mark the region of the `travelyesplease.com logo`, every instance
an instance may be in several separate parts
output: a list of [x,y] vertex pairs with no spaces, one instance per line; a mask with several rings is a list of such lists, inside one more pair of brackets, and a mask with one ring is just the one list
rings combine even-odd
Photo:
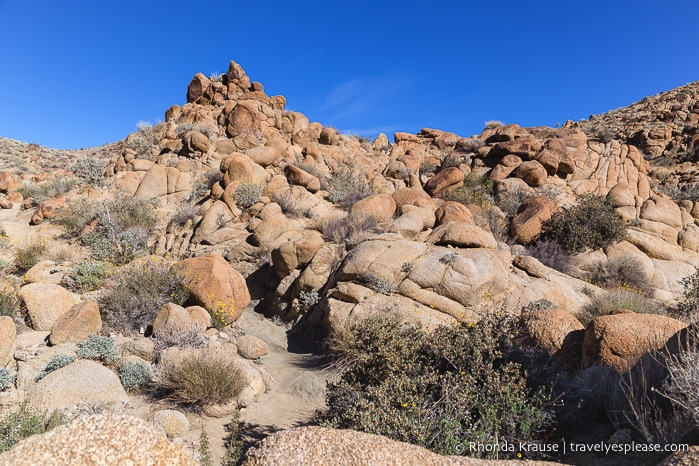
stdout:
[[551,456],[564,455],[571,453],[593,452],[607,455],[614,454],[647,453],[688,451],[689,444],[655,444],[631,442],[627,443],[613,443],[603,442],[585,443],[561,440],[557,442],[513,442],[505,440],[500,442],[467,442],[455,445],[454,453],[458,455],[496,457],[502,459],[510,458],[523,459],[544,456]]

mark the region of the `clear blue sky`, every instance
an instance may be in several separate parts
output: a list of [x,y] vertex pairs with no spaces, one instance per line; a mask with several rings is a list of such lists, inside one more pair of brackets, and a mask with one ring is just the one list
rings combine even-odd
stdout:
[[232,1],[204,2],[162,1],[0,0],[0,136],[66,149],[94,146],[124,138],[140,120],[158,121],[170,105],[185,103],[186,88],[194,73],[225,72],[230,59],[238,61],[252,79],[263,83],[268,95],[285,94],[289,108],[306,114],[311,120],[368,136],[399,130],[417,132],[423,127],[439,128],[467,136],[482,131],[484,121],[493,119],[529,126],[561,123],[624,106],[649,96],[699,79],[699,4],[696,0],[483,1],[406,0],[402,1]]

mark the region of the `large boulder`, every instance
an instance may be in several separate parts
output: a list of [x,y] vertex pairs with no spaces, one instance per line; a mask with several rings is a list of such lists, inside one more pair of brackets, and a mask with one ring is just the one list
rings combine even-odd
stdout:
[[215,255],[206,255],[187,259],[173,264],[172,271],[183,274],[185,286],[191,291],[190,301],[192,305],[198,305],[204,307],[211,313],[224,313],[228,323],[235,321],[242,313],[243,308],[249,304],[250,296],[247,285],[241,274],[232,268],[223,257]]
[[57,345],[68,342],[76,343],[85,340],[91,335],[99,334],[102,328],[102,323],[98,304],[93,301],[86,301],[75,305],[57,319],[52,326],[49,340],[52,345]]
[[50,331],[56,320],[75,305],[76,301],[71,293],[60,286],[55,284],[45,283],[31,283],[20,288],[18,292],[19,297],[25,304],[33,330]]
[[[292,464],[314,466],[333,464],[347,466],[380,465],[408,465],[441,466],[457,465],[472,466],[519,466],[521,461],[498,460],[492,461],[456,456],[443,456],[432,452],[422,447],[389,439],[382,436],[350,430],[342,430],[313,426],[296,428],[277,432],[267,437],[247,452],[243,466],[283,466]],[[539,461],[527,461],[528,466],[537,466],[560,464]]]
[[527,345],[544,351],[559,362],[570,363],[579,361],[582,341],[585,328],[579,320],[569,312],[561,309],[553,308],[551,309],[539,309],[523,312],[520,318],[520,324],[522,328],[522,342]]
[[630,369],[645,353],[663,348],[671,337],[687,325],[677,320],[666,316],[653,314],[638,314],[624,310],[619,310],[611,314],[594,318],[586,330],[582,345],[584,367],[599,365],[611,367],[623,373]]
[[541,234],[543,225],[560,207],[558,203],[552,199],[544,196],[537,196],[525,200],[518,208],[516,214],[511,223],[511,235],[518,241],[523,244],[528,244],[536,240]]
[[531,160],[523,163],[516,168],[515,172],[515,176],[521,179],[530,186],[535,187],[539,187],[546,183],[548,174],[545,167],[537,161]]
[[359,201],[352,206],[350,210],[350,215],[358,215],[360,216],[371,215],[377,219],[381,224],[386,224],[392,219],[397,207],[396,203],[392,196],[388,194],[376,194],[374,195]]
[[51,465],[74,465],[78,466],[97,465],[111,466],[132,465],[167,466],[173,465],[184,466],[197,466],[198,462],[194,460],[180,447],[170,442],[155,429],[153,425],[134,417],[115,413],[107,413],[77,418],[68,424],[57,427],[43,434],[32,436],[18,443],[10,450],[0,455],[0,466],[34,466],[40,464]]
[[464,172],[456,167],[452,167],[439,171],[438,173],[428,180],[424,187],[425,191],[435,197],[442,197],[447,190],[460,187],[464,182]]
[[119,408],[128,401],[128,397],[116,373],[101,364],[91,360],[79,359],[70,364],[50,373],[38,382],[30,398],[30,405],[43,412],[50,412],[54,410],[73,409],[81,402],[86,400],[99,405],[110,405]]
[[488,232],[477,226],[472,224],[457,222],[449,222],[435,228],[430,234],[425,242],[440,245],[450,245],[465,248],[478,248],[493,249],[497,248],[497,242],[492,233]]

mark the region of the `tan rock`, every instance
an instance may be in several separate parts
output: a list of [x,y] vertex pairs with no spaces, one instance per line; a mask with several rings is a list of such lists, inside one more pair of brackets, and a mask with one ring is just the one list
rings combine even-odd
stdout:
[[611,189],[607,195],[608,198],[611,202],[614,207],[635,206],[635,202],[634,189],[631,184],[622,182],[623,183],[618,183]]
[[471,224],[456,222],[449,222],[435,228],[425,241],[428,243],[440,245],[451,245],[466,248],[478,248],[493,249],[497,248],[497,242],[491,233],[486,231],[475,225]]
[[548,173],[542,164],[532,159],[531,161],[525,162],[518,166],[515,172],[515,176],[526,182],[529,186],[538,187],[546,183]]
[[38,464],[69,465],[83,466],[96,465],[115,466],[119,465],[180,466],[198,466],[197,462],[179,446],[172,444],[155,429],[153,425],[134,417],[115,413],[79,417],[68,424],[57,427],[43,434],[32,436],[20,442],[7,452],[0,455],[0,466],[34,466]]
[[294,165],[287,165],[285,168],[285,173],[291,184],[302,186],[312,193],[314,193],[320,190],[320,182],[317,177],[309,173]]
[[47,331],[51,329],[56,320],[75,305],[75,299],[71,293],[58,285],[47,283],[34,283],[23,286],[19,289],[18,294],[20,298],[25,304],[33,329]]
[[167,327],[171,327],[181,329],[189,328],[197,324],[185,308],[174,303],[165,303],[160,309],[156,315],[152,325],[154,334],[156,335]]
[[392,196],[388,194],[376,194],[374,195],[359,201],[352,206],[350,210],[350,215],[372,215],[381,223],[387,224],[392,218],[396,210],[396,203]]
[[687,325],[675,319],[665,316],[653,314],[638,314],[628,311],[622,311],[618,313],[596,317],[587,327],[582,345],[584,367],[589,367],[595,365],[602,365],[614,368],[620,372],[625,372],[629,369],[645,354],[650,351],[663,348],[669,338]]
[[679,228],[684,227],[680,209],[676,203],[669,199],[657,196],[658,197],[652,197],[645,201],[641,208],[639,217],[642,219],[664,223],[672,227]]
[[25,273],[23,278],[26,283],[35,283],[40,282],[58,284],[62,281],[67,271],[70,267],[66,265],[57,265],[56,262],[49,260],[40,261]]
[[190,423],[185,414],[176,410],[166,409],[162,409],[155,412],[152,417],[152,422],[162,427],[168,437],[168,438],[181,437],[190,430]]
[[398,189],[391,194],[399,209],[406,205],[417,205],[426,202],[432,204],[432,198],[420,187],[410,187]]
[[236,338],[236,342],[238,349],[238,354],[246,359],[255,360],[267,354],[268,354],[268,345],[261,339],[253,335],[244,335]]
[[[331,457],[333,464],[348,466],[379,465],[468,466],[518,466],[523,462],[512,460],[499,460],[493,461],[455,456],[442,456],[418,446],[392,440],[381,436],[350,430],[338,430],[314,426],[294,428],[273,433],[247,452],[243,466],[285,466],[291,464],[314,466],[326,465]],[[541,466],[559,464],[539,461],[526,461],[527,466]]]
[[155,164],[146,173],[134,194],[134,198],[147,200],[153,198],[167,195],[167,172],[165,166]]
[[185,308],[189,315],[196,325],[198,325],[203,329],[209,328],[212,324],[211,320],[211,316],[208,311],[204,308],[200,306],[189,306]]
[[49,340],[53,346],[68,342],[76,343],[85,340],[91,335],[98,335],[102,328],[102,322],[98,304],[93,301],[86,301],[75,305],[57,319],[52,326]]
[[528,244],[536,240],[541,235],[543,224],[561,207],[558,203],[550,198],[543,196],[537,196],[525,200],[518,209],[516,214],[511,223],[511,235],[518,241],[523,244]]
[[6,193],[15,186],[17,182],[15,177],[11,173],[7,171],[0,172],[0,192]]
[[187,102],[194,102],[201,98],[212,83],[203,73],[197,73],[189,84],[187,92]]
[[250,295],[244,278],[235,270],[221,256],[209,255],[186,259],[173,265],[171,270],[183,274],[185,284],[192,294],[190,301],[207,309],[211,313],[223,313],[229,323],[234,321],[241,315],[243,308],[250,303]]
[[210,148],[210,143],[208,137],[203,134],[199,131],[188,131],[184,137],[184,146],[187,154],[193,157],[200,157],[208,152]]
[[536,348],[542,348],[550,357],[561,357],[563,352],[569,352],[564,357],[569,360],[574,360],[574,353],[579,361],[581,346],[585,328],[579,320],[569,312],[561,309],[541,309],[522,313],[520,321],[523,331],[523,343]]
[[450,201],[444,201],[441,205],[435,212],[436,222],[441,225],[451,222],[458,222],[470,224],[474,224],[473,215],[469,209],[464,205],[458,202]]
[[88,400],[93,403],[100,404],[112,404],[119,407],[128,401],[128,397],[116,373],[101,364],[91,360],[78,359],[70,364],[50,373],[38,382],[30,399],[30,405],[40,411],[49,412],[58,409],[73,409],[82,401]]
[[441,197],[449,189],[457,188],[463,185],[464,179],[464,172],[456,167],[451,167],[440,171],[438,173],[428,180],[424,187],[425,191],[435,197]]
[[15,325],[13,319],[8,316],[0,316],[0,368],[6,367],[9,363],[13,361],[13,357],[15,350],[15,343],[17,334]]
[[48,219],[55,217],[57,211],[64,207],[67,199],[66,195],[46,200],[40,203],[30,222],[33,225],[37,225]]

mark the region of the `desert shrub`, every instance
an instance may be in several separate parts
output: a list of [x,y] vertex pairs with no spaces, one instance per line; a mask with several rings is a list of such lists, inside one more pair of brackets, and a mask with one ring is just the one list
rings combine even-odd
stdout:
[[105,171],[107,164],[107,160],[90,157],[83,157],[78,159],[71,165],[70,170],[79,178],[91,186],[102,187],[106,185],[108,180],[105,176]]
[[550,219],[543,224],[545,238],[555,241],[569,254],[580,253],[590,249],[594,250],[605,247],[613,243],[623,240],[626,234],[626,223],[615,211],[609,200],[597,195],[587,194],[580,197],[578,205],[573,206],[554,213]]
[[157,361],[162,352],[169,347],[192,348],[202,348],[206,346],[208,342],[204,335],[201,327],[197,325],[188,325],[183,327],[171,325],[162,329],[153,335],[154,347],[154,356]]
[[63,280],[66,287],[77,292],[82,293],[93,291],[101,287],[105,281],[113,272],[110,266],[104,262],[86,261],[77,265],[68,271]]
[[209,193],[215,184],[223,180],[223,173],[217,169],[210,169],[204,173],[202,177],[194,184],[192,192],[188,201],[193,202],[198,200]]
[[559,271],[566,274],[571,268],[572,258],[559,244],[551,240],[541,239],[526,247],[528,254],[539,260],[542,264]]
[[198,214],[199,210],[195,205],[190,202],[184,202],[178,206],[177,210],[171,219],[171,223],[181,226],[185,225],[189,221],[193,221]]
[[294,193],[292,189],[286,189],[274,194],[272,200],[279,205],[283,213],[293,217],[308,217],[310,214],[310,208],[294,196]]
[[0,420],[0,453],[7,451],[20,441],[28,437],[46,432],[63,423],[65,418],[57,411],[48,416],[33,410],[24,402],[17,411],[9,414]]
[[531,192],[524,189],[518,188],[513,190],[502,193],[495,198],[496,204],[507,216],[514,217],[517,211],[523,202],[532,196]]
[[151,369],[149,364],[142,362],[126,361],[118,364],[117,371],[122,385],[127,391],[132,392],[141,390],[151,381]]
[[348,209],[356,202],[373,194],[364,174],[364,173],[352,166],[342,165],[336,170],[335,170],[330,178],[322,181],[322,185],[328,192],[327,200],[333,203],[340,203],[344,209]]
[[9,369],[5,368],[0,368],[0,392],[7,390],[13,387],[16,379],[16,374],[12,373]]
[[259,185],[250,183],[252,184],[243,184],[235,188],[233,196],[236,203],[241,209],[246,209],[258,202],[262,195],[263,191],[263,187]]
[[303,290],[299,294],[298,300],[301,307],[302,311],[307,311],[320,302],[321,297],[317,290],[314,289],[308,292]]
[[445,156],[442,161],[441,166],[442,169],[453,167],[459,167],[464,161],[463,155],[459,153],[453,152]]
[[360,276],[361,281],[365,283],[369,288],[378,293],[389,295],[396,293],[398,289],[396,284],[389,279],[380,277],[370,272],[365,272]]
[[38,241],[19,248],[15,251],[14,265],[18,272],[22,273],[30,269],[40,261],[42,255],[46,252],[46,244],[42,241]]
[[161,306],[169,302],[181,304],[188,298],[189,294],[183,283],[183,277],[170,271],[169,265],[163,260],[159,260],[154,257],[150,259],[144,259],[120,268],[115,272],[113,284],[100,300],[100,308],[106,321],[115,327],[138,331],[141,327],[145,328],[151,324]]
[[323,182],[327,182],[326,177],[320,169],[318,164],[301,161],[296,161],[293,165],[311,175],[316,177],[319,181]]
[[79,236],[84,229],[97,217],[98,204],[82,197],[81,199],[70,201],[61,209],[56,214],[51,222],[64,226],[70,236]]
[[577,317],[586,326],[594,317],[612,314],[615,309],[625,309],[636,313],[649,314],[666,314],[664,306],[658,302],[645,296],[638,292],[625,289],[616,288],[601,293],[592,297],[591,302],[581,308]]
[[[692,184],[686,184],[682,186],[663,184],[656,186],[656,190],[666,195],[675,201],[688,200],[695,202],[699,201],[699,184],[694,183]],[[675,163],[672,161],[671,165]]]
[[457,254],[449,253],[442,256],[438,261],[444,264],[449,264],[455,262],[458,258]]
[[39,381],[52,372],[57,370],[68,365],[74,361],[75,357],[71,355],[65,354],[57,354],[51,358],[45,367],[37,376],[35,380]]
[[70,191],[77,183],[76,178],[56,178],[39,183],[31,182],[24,182],[17,190],[22,194],[25,199],[32,198],[38,203],[48,199],[62,196]]
[[158,143],[158,133],[161,128],[161,124],[153,126],[150,122],[140,121],[137,124],[137,131],[133,133],[127,138],[126,143],[127,147],[135,151],[141,155],[145,154]]
[[[326,401],[327,411],[317,414],[316,420],[324,426],[368,432],[419,445],[443,454],[463,454],[469,451],[467,442],[491,442],[495,437],[502,441],[534,441],[547,420],[543,407],[547,397],[541,392],[527,389],[524,372],[519,364],[507,360],[508,333],[513,327],[501,320],[485,321],[477,325],[441,327],[431,332],[400,323],[399,318],[384,317],[367,318],[333,337],[332,346],[340,358],[339,366],[345,368],[338,382],[328,384]],[[483,456],[487,452],[472,452]]]
[[315,219],[314,227],[321,232],[324,238],[328,241],[349,246],[355,246],[372,234],[380,233],[382,231],[378,222],[373,215],[352,214],[341,218],[335,218],[323,217]]
[[464,185],[458,188],[449,190],[445,196],[445,200],[459,202],[465,205],[474,204],[482,208],[487,208],[494,204],[493,193],[493,183],[491,179],[485,176],[480,176],[471,171],[464,179]]
[[639,259],[630,255],[620,255],[611,258],[605,262],[601,261],[593,265],[592,270],[586,271],[585,278],[592,283],[603,288],[621,288],[647,295],[651,293],[651,287],[650,280],[647,275],[638,272],[643,269],[643,265]]
[[18,315],[20,308],[20,300],[17,294],[17,288],[10,283],[3,280],[0,286],[0,316],[8,316],[13,318]]
[[237,396],[245,385],[245,379],[236,362],[234,356],[220,351],[201,350],[185,354],[168,362],[162,362],[155,371],[152,385],[155,395],[159,398],[164,398],[182,406],[196,409],[206,405],[225,404]]
[[124,197],[119,197],[113,201],[103,202],[97,205],[94,218],[97,222],[95,229],[82,237],[84,243],[91,247],[93,255],[97,260],[106,261],[118,265],[127,263],[148,253],[148,236],[157,223],[157,218],[150,203],[139,199]]
[[484,123],[486,129],[493,129],[504,126],[504,123],[498,120],[489,120]]
[[692,274],[680,280],[680,284],[684,287],[683,295],[674,309],[672,309],[672,314],[679,319],[689,323],[693,323],[697,321],[697,311],[699,308],[699,268],[695,268],[695,272]]
[[213,466],[213,461],[211,455],[210,442],[207,433],[202,429],[199,440],[199,446],[198,450],[199,456],[199,466]]
[[479,138],[472,139],[462,140],[458,142],[456,148],[461,151],[467,153],[474,153],[478,151],[485,144],[483,140]]
[[440,165],[430,160],[425,160],[420,166],[419,170],[419,174],[421,177],[427,175],[434,175],[437,171]]
[[108,364],[114,364],[119,358],[119,357],[116,351],[115,342],[113,338],[99,335],[91,335],[87,340],[79,342],[77,345],[76,355],[78,358],[96,360]]

